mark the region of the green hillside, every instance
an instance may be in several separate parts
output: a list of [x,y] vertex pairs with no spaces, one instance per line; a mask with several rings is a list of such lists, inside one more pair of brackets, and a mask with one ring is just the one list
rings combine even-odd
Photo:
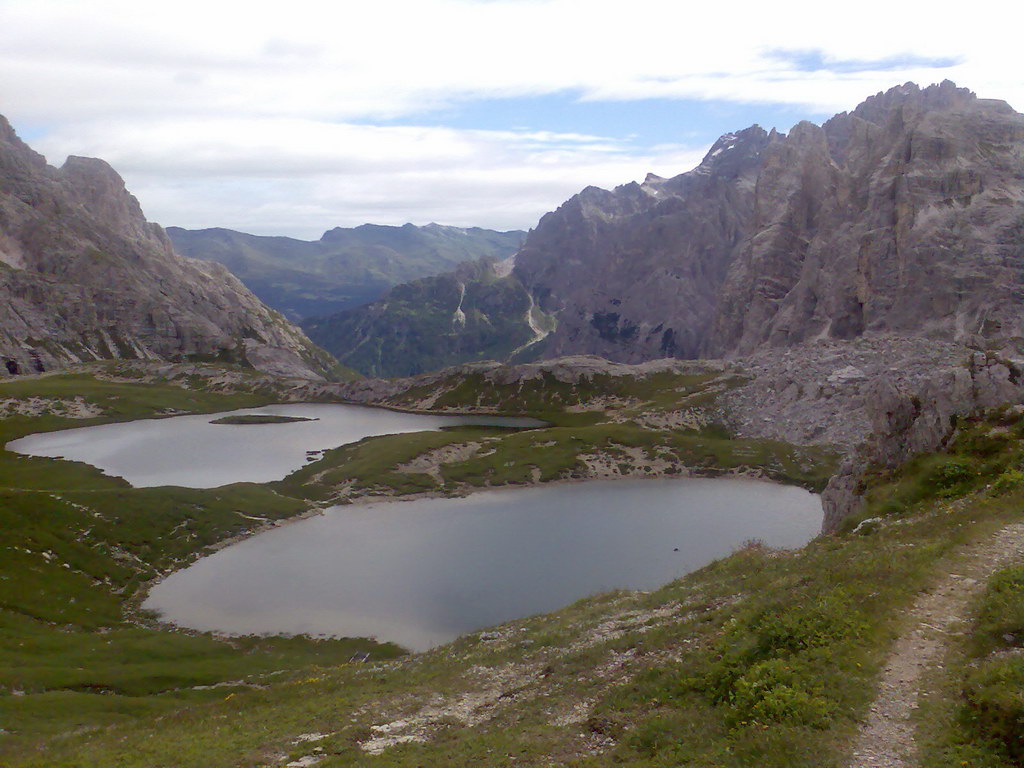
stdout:
[[431,224],[420,228],[411,224],[395,227],[368,224],[353,228],[330,229],[316,242],[284,237],[257,236],[225,229],[188,230],[171,226],[166,230],[176,250],[184,256],[219,262],[228,268],[263,301],[294,321],[331,314],[376,300],[394,285],[451,270],[462,262],[486,259],[498,261],[515,254],[525,234],[519,231],[499,232],[478,228],[460,228]]

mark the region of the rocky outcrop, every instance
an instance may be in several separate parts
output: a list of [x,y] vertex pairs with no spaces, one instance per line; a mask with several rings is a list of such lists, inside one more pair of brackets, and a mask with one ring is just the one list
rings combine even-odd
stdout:
[[981,99],[948,81],[922,90],[911,83],[869,98],[852,112],[839,114],[820,126],[803,121],[784,136],[754,128],[721,137],[696,170],[665,181],[654,177],[610,191],[587,189],[541,220],[517,256],[514,272],[544,310],[558,318],[544,354],[591,353],[626,362],[669,356],[733,357],[819,339],[850,339],[873,334],[898,334],[1001,349],[1017,349],[1024,339],[1024,118],[1003,102]]
[[296,322],[312,317],[324,317],[375,301],[393,286],[452,270],[462,263],[486,258],[498,261],[513,256],[527,233],[519,231],[501,232],[478,228],[463,228],[433,224],[418,226],[407,224],[400,227],[365,224],[354,228],[333,228],[314,242],[285,237],[264,237],[223,229],[188,230],[169,226],[167,232],[178,254],[223,264],[269,306]]
[[213,359],[251,365],[277,374],[313,377],[322,376],[334,363],[281,315],[267,308],[222,266],[183,258],[175,254],[163,229],[146,221],[137,200],[126,189],[118,174],[102,160],[72,157],[58,170],[18,139],[10,125],[0,117],[0,359],[0,375],[47,370],[75,362],[102,359]]
[[721,399],[723,418],[735,433],[742,437],[779,440],[798,445],[828,444],[843,452],[850,452],[867,442],[879,428],[876,410],[878,382],[885,381],[903,391],[918,391],[940,371],[962,369],[972,357],[971,350],[955,343],[908,337],[875,335],[847,341],[827,340],[808,342],[781,349],[766,349],[732,362],[747,380],[745,385],[725,393]]
[[865,392],[865,403],[872,426],[867,441],[858,451],[848,456],[823,493],[824,518],[823,529],[826,533],[835,531],[844,519],[862,509],[860,478],[869,466],[892,468],[919,454],[939,450],[954,436],[958,418],[1024,399],[1024,360],[1002,358],[973,351],[962,364],[938,368],[928,376],[916,381],[897,380],[895,376],[881,376],[869,382]]

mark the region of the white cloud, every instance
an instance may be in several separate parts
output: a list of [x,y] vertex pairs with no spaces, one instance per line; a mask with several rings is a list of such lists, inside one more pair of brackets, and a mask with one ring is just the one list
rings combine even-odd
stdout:
[[[268,221],[294,232],[388,217],[497,225],[531,225],[536,215],[587,183],[608,185],[640,177],[647,169],[671,175],[692,164],[693,152],[633,148],[595,137],[459,131],[414,126],[423,110],[475,98],[577,92],[585,99],[693,98],[796,105],[818,113],[849,109],[869,94],[910,79],[925,83],[948,77],[985,95],[1024,107],[1024,87],[1014,53],[1024,12],[1016,2],[953,17],[934,3],[865,0],[836,20],[818,1],[691,3],[674,0],[501,0],[256,1],[178,0],[174,3],[141,3],[136,0],[0,0],[0,113],[42,135],[32,142],[58,163],[65,152],[103,156],[125,175],[151,217],[169,223],[250,226]],[[816,51],[832,69],[804,72],[782,51]],[[408,125],[369,129],[356,123],[385,118]],[[942,69],[921,64],[931,58],[956,62]],[[889,61],[885,67],[852,67],[855,61]]]
[[445,128],[385,127],[292,120],[239,120],[217,119],[102,123],[54,133],[34,144],[52,159],[80,151],[107,159],[124,177],[153,220],[192,228],[226,226],[257,233],[316,237],[327,227],[372,222],[388,224],[439,222],[507,228],[531,226],[546,212],[590,182],[607,187],[630,180],[651,168],[670,175],[694,167],[703,150],[663,145],[656,153],[638,155],[600,137],[541,132],[461,131]]

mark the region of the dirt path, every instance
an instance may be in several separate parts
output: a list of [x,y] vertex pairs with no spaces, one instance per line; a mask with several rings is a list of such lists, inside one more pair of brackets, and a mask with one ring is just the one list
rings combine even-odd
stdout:
[[1024,555],[1024,523],[1016,523],[1003,528],[987,539],[969,548],[953,573],[948,574],[931,590],[920,597],[909,612],[906,631],[897,640],[882,675],[876,700],[872,703],[868,718],[859,731],[850,763],[851,768],[906,768],[916,764],[913,724],[910,718],[916,707],[922,672],[940,663],[945,652],[947,635],[956,632],[965,619],[970,601],[983,589],[988,578],[996,571]]

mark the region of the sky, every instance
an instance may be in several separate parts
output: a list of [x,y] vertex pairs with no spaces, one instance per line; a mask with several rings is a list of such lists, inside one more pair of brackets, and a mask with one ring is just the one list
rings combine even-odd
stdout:
[[756,123],[785,132],[802,119],[820,123],[836,112],[850,110],[868,96],[910,80],[925,85],[946,79],[1024,110],[1024,86],[1018,50],[1024,3],[988,1],[981,12],[915,0],[826,5],[819,1],[694,3],[683,0],[379,0],[224,2],[217,0],[0,0],[0,110],[22,138],[57,166],[70,154],[104,158],[120,173],[152,221],[186,228],[225,227],[253,233],[315,239],[334,225],[436,223],[504,229],[534,227],[540,216],[589,184],[608,188],[656,174],[669,177],[693,168],[719,135]]

